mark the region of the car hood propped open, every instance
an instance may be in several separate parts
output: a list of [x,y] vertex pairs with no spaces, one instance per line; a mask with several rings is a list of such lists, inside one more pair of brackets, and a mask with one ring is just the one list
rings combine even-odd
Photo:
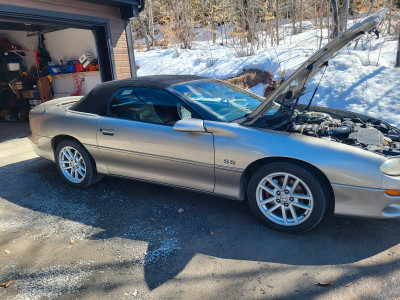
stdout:
[[244,125],[250,125],[256,121],[261,116],[262,116],[269,107],[269,104],[279,96],[289,90],[293,91],[292,99],[299,97],[306,82],[322,69],[330,59],[334,57],[338,52],[348,44],[365,34],[373,32],[377,30],[384,19],[388,9],[382,9],[354,25],[316,52],[305,62],[286,80],[270,95],[266,99],[263,103],[258,106],[242,123]]

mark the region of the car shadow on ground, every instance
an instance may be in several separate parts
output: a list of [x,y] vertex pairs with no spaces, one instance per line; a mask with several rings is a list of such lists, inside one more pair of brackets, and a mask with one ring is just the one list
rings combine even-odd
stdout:
[[24,137],[30,134],[30,130],[29,123],[27,122],[1,122],[0,120],[0,143],[3,142]]
[[353,263],[375,255],[398,244],[400,239],[399,220],[380,220],[328,217],[315,230],[302,234],[287,234],[273,231],[265,227],[254,218],[246,202],[234,201],[182,190],[129,180],[109,177],[105,177],[101,183],[84,190],[78,190],[65,184],[58,175],[54,164],[39,158],[8,165],[0,168],[0,178],[4,178],[0,183],[0,197],[26,209],[70,220],[99,229],[97,233],[84,237],[88,239],[107,239],[120,238],[148,242],[148,247],[144,263],[145,281],[151,290],[179,274],[196,254],[229,259],[276,263],[287,265],[321,266]]

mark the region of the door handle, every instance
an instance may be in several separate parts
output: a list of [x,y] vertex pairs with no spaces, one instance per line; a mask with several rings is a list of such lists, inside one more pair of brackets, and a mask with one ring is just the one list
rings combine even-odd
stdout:
[[112,129],[101,128],[100,131],[101,131],[103,135],[113,136],[114,134],[114,130]]

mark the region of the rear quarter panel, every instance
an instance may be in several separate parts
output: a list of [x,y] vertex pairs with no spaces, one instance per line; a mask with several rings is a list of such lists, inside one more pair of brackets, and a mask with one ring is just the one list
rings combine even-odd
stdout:
[[[97,168],[100,173],[108,173],[106,166],[99,153],[97,146],[97,140],[96,136],[98,123],[101,117],[97,115],[67,110],[70,105],[58,106],[56,102],[44,108],[39,107],[30,112],[30,124],[33,137],[42,141],[46,139],[51,143],[56,137],[61,136],[71,137],[79,141],[86,148],[96,161]],[[49,149],[48,145],[44,145],[42,142],[42,148]],[[53,155],[52,153],[54,161],[54,152]]]

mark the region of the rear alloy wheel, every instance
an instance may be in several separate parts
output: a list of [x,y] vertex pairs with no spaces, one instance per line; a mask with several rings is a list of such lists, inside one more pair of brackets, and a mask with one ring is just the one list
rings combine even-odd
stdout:
[[101,179],[101,175],[97,173],[95,163],[93,159],[86,149],[79,143],[73,140],[63,140],[57,147],[55,155],[57,168],[64,180],[69,184],[76,187],[85,188],[97,182]]
[[86,165],[82,155],[74,148],[70,146],[65,146],[67,147],[62,148],[59,154],[59,165],[60,169],[67,180],[73,183],[78,183],[82,182],[85,178],[86,174]]
[[324,215],[328,204],[328,197],[324,185],[320,182],[315,174],[307,169],[290,163],[272,163],[261,168],[254,174],[249,183],[248,194],[249,203],[252,210],[259,219],[267,225],[277,230],[288,232],[301,232],[309,230],[313,228],[320,222]]

